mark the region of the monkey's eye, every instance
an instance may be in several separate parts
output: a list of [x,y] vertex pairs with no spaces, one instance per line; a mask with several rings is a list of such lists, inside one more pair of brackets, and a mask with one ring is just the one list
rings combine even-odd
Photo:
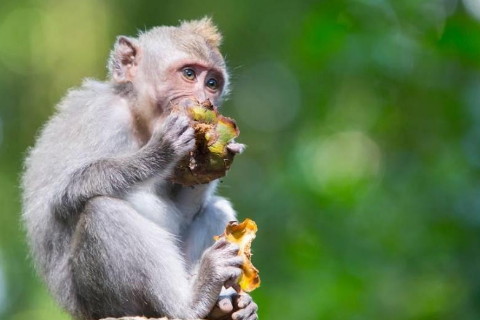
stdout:
[[218,81],[216,79],[212,78],[211,78],[207,80],[206,85],[206,86],[212,90],[217,90],[218,88]]
[[194,80],[196,77],[195,71],[193,69],[189,68],[184,68],[182,71],[182,73],[185,79],[190,80]]

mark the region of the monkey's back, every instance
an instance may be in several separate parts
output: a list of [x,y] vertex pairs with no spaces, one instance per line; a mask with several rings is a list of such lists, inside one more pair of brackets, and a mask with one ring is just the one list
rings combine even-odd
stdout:
[[70,91],[57,107],[56,112],[42,128],[33,147],[29,149],[25,164],[25,169],[22,179],[23,212],[22,217],[35,266],[48,285],[50,290],[67,310],[73,310],[72,284],[69,275],[68,254],[75,225],[75,217],[60,217],[55,214],[56,206],[61,203],[61,196],[75,172],[95,161],[110,156],[132,153],[140,147],[130,133],[131,117],[125,101],[115,94],[110,84],[90,80],[86,80],[81,87]]

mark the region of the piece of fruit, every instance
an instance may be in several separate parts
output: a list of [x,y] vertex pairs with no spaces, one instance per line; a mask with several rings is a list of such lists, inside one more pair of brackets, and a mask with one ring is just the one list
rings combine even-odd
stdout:
[[175,169],[173,177],[171,179],[173,182],[188,186],[207,183],[218,178],[225,176],[233,161],[235,154],[228,149],[227,145],[233,142],[240,132],[234,120],[223,116],[219,113],[217,108],[208,100],[201,103],[193,99],[188,99],[183,102],[183,106],[174,106],[173,112],[186,112],[192,120],[191,125],[195,131],[195,135],[196,145],[194,150],[187,156],[179,162]]
[[240,247],[239,254],[245,258],[242,267],[243,272],[238,281],[241,290],[248,292],[252,291],[260,286],[260,279],[258,274],[259,272],[253,265],[251,261],[251,243],[256,236],[256,233],[258,229],[256,223],[252,220],[247,218],[241,223],[234,221],[228,224],[223,234],[213,238],[217,240],[225,237],[229,242],[237,244]]

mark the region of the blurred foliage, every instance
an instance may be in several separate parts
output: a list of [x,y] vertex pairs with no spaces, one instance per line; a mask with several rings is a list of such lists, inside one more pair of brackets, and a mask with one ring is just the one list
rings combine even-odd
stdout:
[[38,319],[60,320],[69,318],[57,308],[32,270],[19,220],[20,211],[18,181],[25,150],[32,144],[36,133],[68,88],[79,85],[84,77],[105,78],[105,62],[116,34],[131,35],[156,25],[175,24],[180,20],[212,15],[225,37],[223,48],[233,75],[233,92],[222,113],[236,118],[242,132],[239,140],[250,147],[239,157],[219,190],[233,201],[240,217],[252,217],[260,226],[254,246],[254,264],[261,270],[262,287],[254,292],[261,319],[480,319],[480,4],[478,0],[387,1],[383,0],[293,1],[167,1],[87,0],[83,1],[21,0],[0,2],[0,318],[9,320]]

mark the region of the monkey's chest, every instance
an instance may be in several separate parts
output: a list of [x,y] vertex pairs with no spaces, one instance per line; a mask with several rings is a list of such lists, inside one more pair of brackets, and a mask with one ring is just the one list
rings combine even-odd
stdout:
[[127,194],[125,198],[137,212],[140,215],[166,231],[176,236],[180,236],[185,227],[186,222],[185,222],[173,201],[165,197],[160,196],[148,188],[138,188]]

